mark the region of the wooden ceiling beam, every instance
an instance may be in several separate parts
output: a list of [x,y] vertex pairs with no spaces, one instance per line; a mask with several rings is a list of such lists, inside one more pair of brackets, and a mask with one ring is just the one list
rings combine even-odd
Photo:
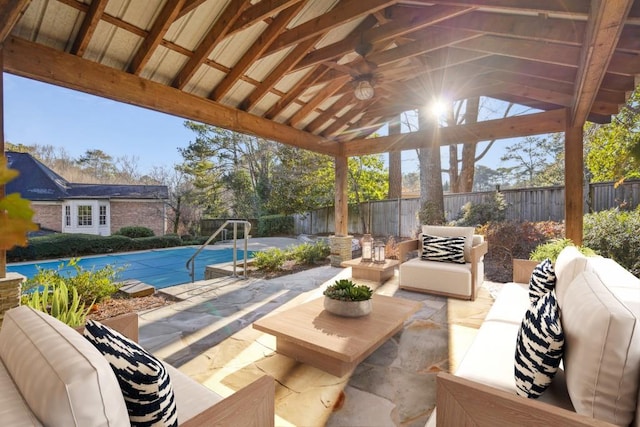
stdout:
[[[438,128],[439,141],[442,146],[453,144],[491,140],[559,132],[565,131],[566,122],[566,109],[559,109],[546,112],[486,121],[470,124]],[[344,144],[343,154],[348,157],[423,148],[432,136],[431,131],[419,131],[415,132],[372,139],[354,140]]]
[[164,36],[182,8],[186,0],[168,0],[162,9],[160,13],[154,22],[149,32],[138,49],[129,66],[129,72],[138,75],[146,65],[159,45],[162,41]]
[[622,32],[623,24],[633,4],[634,0],[591,0],[591,12],[587,28],[587,35],[583,44],[582,55],[574,89],[574,102],[571,110],[570,123],[572,127],[582,126],[587,118],[597,95],[598,89],[604,77]]
[[328,70],[326,67],[319,67],[297,82],[294,86],[290,88],[285,97],[283,97],[266,112],[265,117],[272,119],[276,117],[302,94],[307,89],[315,84]]
[[453,29],[463,29],[471,31],[478,31],[484,34],[502,35],[517,38],[568,44],[578,46],[582,43],[586,23],[582,21],[572,21],[542,16],[505,16],[494,13],[481,11],[474,11],[467,14],[435,24],[439,27]]
[[204,98],[106,66],[38,44],[10,36],[5,43],[4,56],[5,71],[24,77],[134,105],[243,133],[257,136],[305,149],[334,156],[340,153],[341,147],[335,142],[226,106]]
[[188,0],[182,8],[178,15],[176,19],[178,19],[182,17],[198,7],[202,4],[209,0]]
[[290,125],[295,127],[307,116],[310,114],[321,104],[328,98],[332,96],[351,79],[346,76],[341,78],[336,79],[319,90],[317,94],[303,106],[300,110],[295,113],[289,121]]
[[428,13],[411,8],[414,13],[397,17],[393,15],[396,8],[389,8],[391,21],[389,23],[354,34],[340,41],[318,49],[308,54],[299,64],[295,69],[301,69],[310,66],[316,65],[326,61],[337,59],[353,51],[357,45],[363,41],[372,44],[388,41],[445,20],[468,12],[473,9],[467,8],[455,8],[439,6],[435,6],[432,8],[427,8]]
[[25,11],[31,0],[0,0],[0,22],[2,26],[0,28],[0,43],[2,43],[8,36],[11,32],[13,28]]
[[338,118],[321,133],[321,135],[328,138],[337,136],[345,127],[348,127],[350,122],[355,119],[358,115],[362,114],[362,109],[356,106]]
[[422,0],[426,4],[438,4],[462,7],[473,7],[496,8],[504,10],[511,10],[514,12],[531,12],[543,14],[549,13],[564,14],[577,17],[580,16],[585,17],[589,12],[589,7],[584,0],[565,0],[561,1],[553,0],[538,0],[534,2],[527,0],[432,0]]
[[231,69],[217,86],[210,93],[209,98],[217,101],[221,100],[250,67],[272,43],[295,15],[300,11],[305,2],[298,2],[278,14],[277,16]]
[[231,0],[218,19],[200,43],[193,54],[174,79],[171,86],[179,89],[183,89],[199,68],[202,65],[218,43],[225,37],[235,21],[250,4],[249,0]]
[[249,27],[257,22],[262,21],[277,14],[286,9],[302,1],[303,0],[261,0],[261,1],[248,7],[238,18],[229,30],[229,34],[233,34],[244,29]]
[[93,0],[91,3],[72,46],[70,53],[82,57],[91,40],[92,37],[96,29],[108,2],[108,0]]
[[359,0],[341,0],[334,8],[319,16],[295,27],[281,34],[271,45],[266,51],[263,56],[269,55],[279,50],[298,43],[307,39],[321,34],[325,34],[329,31],[351,20],[371,14],[388,6],[395,3],[398,0],[369,0],[365,1]]
[[346,93],[341,96],[339,100],[335,102],[332,106],[323,111],[319,116],[306,126],[304,130],[309,132],[314,133],[328,122],[334,119],[335,116],[341,111],[348,106],[357,102],[358,100],[350,93]]

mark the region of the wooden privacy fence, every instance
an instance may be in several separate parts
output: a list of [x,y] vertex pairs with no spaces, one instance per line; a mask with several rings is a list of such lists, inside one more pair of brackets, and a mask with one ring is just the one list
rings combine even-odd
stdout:
[[[361,217],[363,215],[371,233],[377,236],[388,236],[411,237],[419,225],[417,216],[420,206],[419,198],[398,199],[364,202],[360,206],[350,205],[348,213],[348,232],[354,234],[362,234],[363,230]],[[507,205],[506,214],[507,220],[524,221],[564,221],[564,186],[549,187],[501,190]],[[585,188],[585,212],[594,212],[619,207],[634,209],[640,203],[640,180],[629,180],[616,187],[613,182],[588,184]],[[335,232],[335,207],[330,206],[294,216],[294,229],[296,234],[331,234]],[[445,214],[447,221],[455,220],[466,203],[485,203],[494,197],[495,192],[476,192],[472,193],[445,194],[444,198]]]

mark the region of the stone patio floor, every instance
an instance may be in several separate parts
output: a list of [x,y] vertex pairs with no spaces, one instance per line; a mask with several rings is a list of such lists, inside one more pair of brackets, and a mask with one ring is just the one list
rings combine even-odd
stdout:
[[[324,266],[270,280],[225,278],[202,281],[166,288],[161,291],[180,299],[175,304],[140,313],[140,342],[142,346],[222,396],[227,396],[266,373],[276,379],[276,426],[424,426],[435,401],[435,376],[440,369],[453,371],[466,350],[493,301],[489,290],[500,286],[486,281],[476,302],[463,301],[399,290],[397,274],[376,289],[377,293],[421,301],[424,307],[405,323],[404,330],[392,338],[358,366],[351,375],[337,377],[275,353],[275,337],[252,329],[253,321],[275,310],[283,310],[322,295],[323,289],[338,278],[351,278],[351,269]],[[250,251],[273,246],[285,247],[301,243],[295,239],[251,239]],[[374,287],[372,282],[357,281]]]

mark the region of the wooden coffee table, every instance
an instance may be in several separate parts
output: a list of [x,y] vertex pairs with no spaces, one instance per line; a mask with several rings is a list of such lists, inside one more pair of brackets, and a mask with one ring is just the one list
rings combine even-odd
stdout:
[[343,261],[341,264],[342,267],[352,267],[352,279],[359,279],[370,280],[380,284],[393,276],[395,267],[399,265],[399,261],[390,259],[386,259],[384,263],[362,262],[360,257],[352,260]]
[[415,301],[384,296],[375,294],[373,298],[373,309],[369,315],[357,318],[340,317],[326,312],[323,307],[324,296],[285,311],[267,316],[253,323],[255,329],[276,336],[276,352],[340,377],[350,372],[363,360],[403,327],[404,321],[419,309],[421,304]]

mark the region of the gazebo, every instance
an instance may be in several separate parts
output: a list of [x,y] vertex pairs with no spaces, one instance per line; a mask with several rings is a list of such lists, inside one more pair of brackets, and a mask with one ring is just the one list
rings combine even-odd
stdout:
[[[557,132],[565,133],[566,175],[566,235],[577,243],[582,241],[583,189],[583,127],[586,121],[608,123],[640,81],[640,0],[174,0],[0,0],[0,61],[5,72],[276,141],[335,157],[335,233],[338,238],[347,236],[347,157],[377,153],[397,153],[408,149]],[[442,128],[437,134],[425,128],[415,132],[368,139],[373,132],[404,111],[419,108],[440,95],[455,100],[484,96],[533,108],[532,114]]]

